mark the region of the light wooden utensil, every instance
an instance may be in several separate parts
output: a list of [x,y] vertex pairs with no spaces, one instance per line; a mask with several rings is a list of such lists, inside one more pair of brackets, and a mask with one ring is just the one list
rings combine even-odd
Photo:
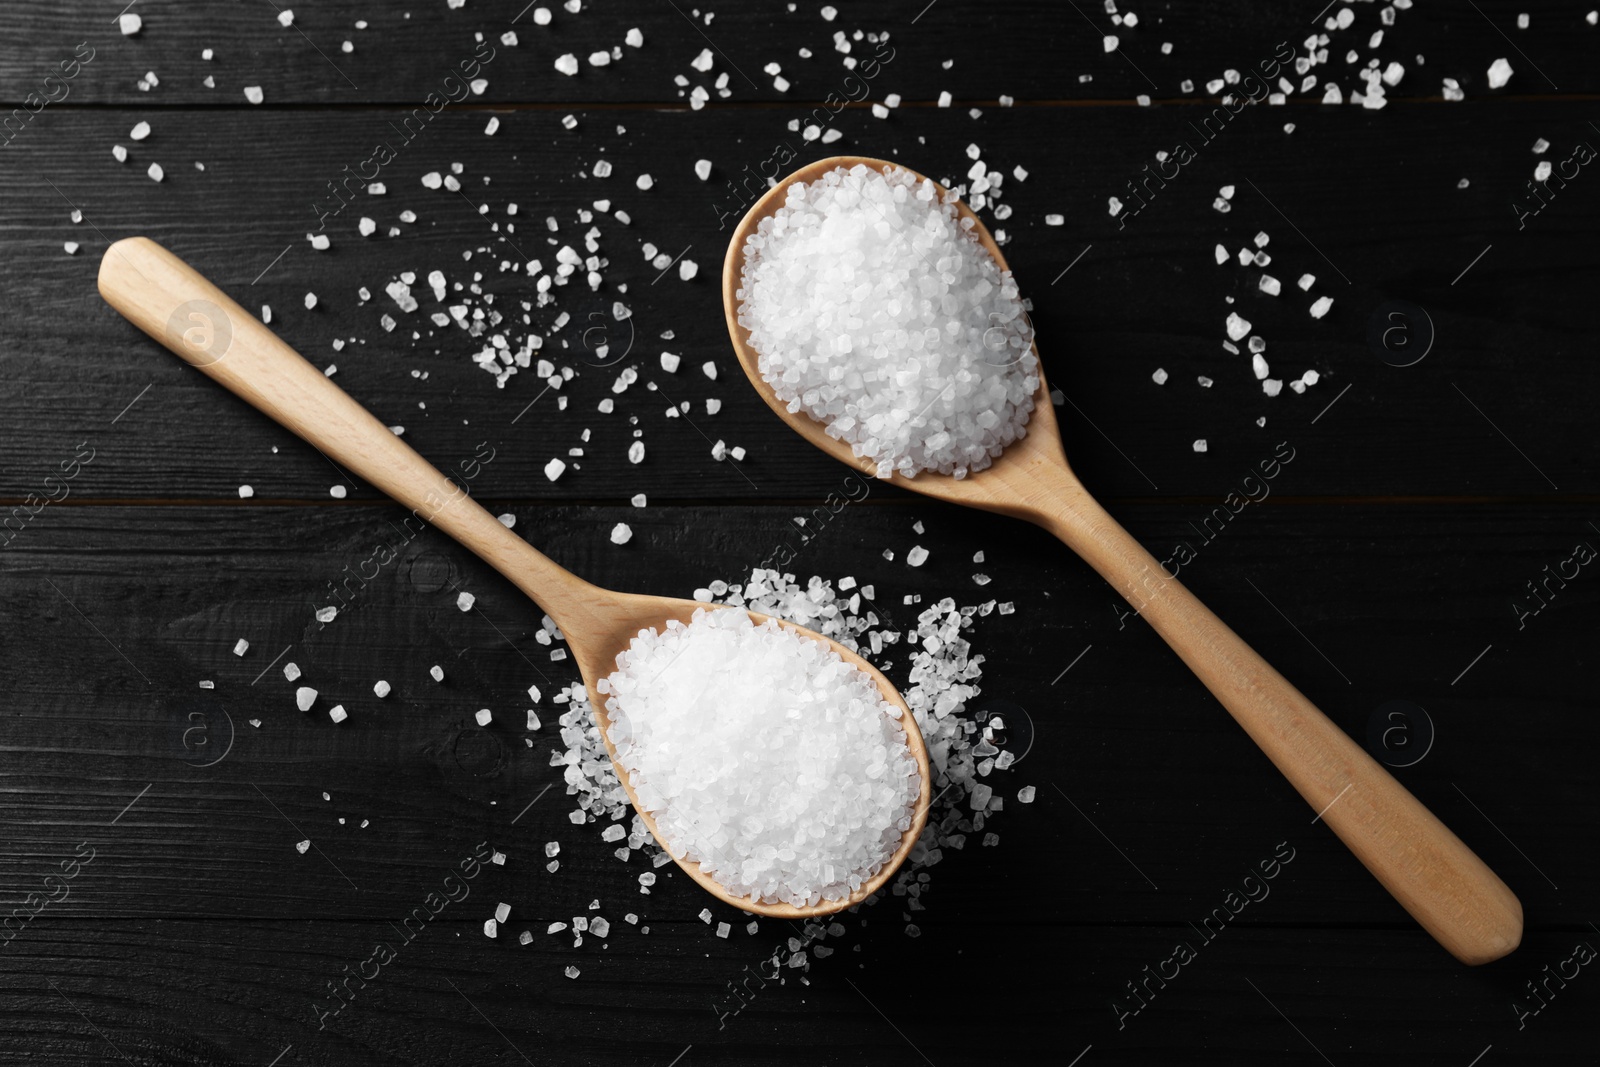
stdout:
[[[642,628],[662,629],[669,620],[689,621],[695,611],[716,606],[690,600],[622,593],[592,585],[554,563],[517,536],[282,340],[181,259],[148,238],[134,236],[111,245],[99,271],[99,292],[113,308],[191,365],[459,541],[539,604],[560,627],[588,689],[590,702],[618,776],[651,832],[656,835],[655,820],[640,807],[627,773],[615,763],[605,704],[594,683],[614,671],[617,657]],[[913,821],[889,863],[848,899],[804,908],[783,904],[759,904],[730,895],[694,862],[678,860],[679,866],[706,890],[735,907],[778,919],[826,916],[860,902],[891,879],[922,832],[928,813],[931,781],[927,751],[911,711],[890,681],[861,656],[827,637],[780,620],[784,628],[827,645],[843,659],[868,673],[885,699],[900,709],[905,740],[920,769],[921,785]],[[747,612],[759,624],[768,616]]]
[[[1237,720],[1308,803],[1412,916],[1452,954],[1468,965],[1489,962],[1514,951],[1521,939],[1522,911],[1518,899],[1478,857],[1386,771],[1181,585],[1090,496],[1068,465],[1043,372],[1025,437],[1007,448],[991,467],[960,480],[925,471],[912,480],[894,473],[891,483],[939,499],[1025,519],[1055,534],[1127,598]],[[746,238],[782,205],[789,185],[860,164],[880,170],[896,165],[881,160],[846,156],[822,159],[787,176],[751,207],[731,239],[723,268],[723,300],[732,344],[749,379],[774,412],[807,440],[839,460],[873,473],[876,465],[857,458],[848,444],[828,436],[821,425],[803,412],[790,412],[761,376],[758,357],[737,317]],[[1009,268],[988,230],[963,202],[956,206],[1002,271]]]

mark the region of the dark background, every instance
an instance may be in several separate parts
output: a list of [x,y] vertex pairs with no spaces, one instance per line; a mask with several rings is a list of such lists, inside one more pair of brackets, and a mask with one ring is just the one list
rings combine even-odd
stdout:
[[[287,30],[270,2],[138,1],[142,33],[118,33],[118,4],[9,0],[0,14],[0,99],[10,113],[86,41],[95,58],[0,150],[0,506],[24,509],[85,443],[95,458],[0,551],[0,641],[4,648],[0,901],[10,914],[83,844],[96,858],[0,950],[0,1059],[38,1064],[961,1064],[1592,1063],[1598,977],[1585,967],[1535,1013],[1525,986],[1599,938],[1593,655],[1600,575],[1585,567],[1536,614],[1526,585],[1600,538],[1600,469],[1593,456],[1599,174],[1585,166],[1518,225],[1534,164],[1600,144],[1600,34],[1581,3],[1419,3],[1384,28],[1378,3],[1354,3],[1313,91],[1245,110],[1123,228],[1106,201],[1216,106],[1204,83],[1324,30],[1315,3],[1134,3],[1138,28],[1114,28],[1102,5],[1010,0],[873,3],[727,4],[708,26],[683,1],[591,2],[538,28],[516,2],[297,3]],[[431,530],[326,630],[311,619],[329,583],[402,513],[360,483],[336,501],[329,462],[140,335],[99,300],[94,273],[109,241],[139,233],[162,241],[252,308],[270,303],[276,330],[442,467],[495,446],[471,491],[564,566],[614,588],[675,595],[746,573],[849,473],[784,428],[749,389],[729,351],[718,292],[728,181],[785,142],[801,162],[837,151],[888,157],[960,181],[971,142],[1007,177],[1007,254],[1029,296],[1069,455],[1085,483],[1160,557],[1285,441],[1297,457],[1181,578],[1350,734],[1364,740],[1393,699],[1418,707],[1379,751],[1399,777],[1506,880],[1526,908],[1524,945],[1501,963],[1465,969],[1408,920],[1142,622],[1120,628],[1112,590],[1038,529],[879,488],[815,533],[789,569],[877,583],[879,600],[1015,601],[973,628],[987,706],[1031,724],[1025,759],[995,776],[1000,845],[946,854],[907,938],[901,900],[863,909],[836,949],[719,1021],[727,985],[789,935],[775,923],[721,941],[696,915],[739,920],[671,870],[648,898],[594,830],[567,822],[549,691],[532,749],[521,726],[531,663],[539,612],[486,567]],[[518,299],[528,284],[498,270],[506,202],[549,266],[541,219],[578,241],[577,211],[604,195],[633,222],[601,218],[605,306],[627,282],[641,382],[598,415],[614,375],[575,361],[567,411],[527,372],[497,390],[461,334],[382,330],[383,287],[401,272],[439,270]],[[327,253],[306,243],[324,187],[477,47],[477,32],[497,48],[484,93],[445,111],[383,173],[388,189],[330,220]],[[310,1003],[483,839],[508,853],[322,1031]],[[1143,1011],[1119,1021],[1114,1002],[1283,841],[1295,861]],[[895,56],[871,82],[871,99],[903,95],[889,120],[847,107],[826,149],[788,130],[845,78],[833,32],[888,32]],[[1254,321],[1277,377],[1323,376],[1305,395],[1263,396],[1244,358],[1220,348],[1230,309]],[[1324,75],[1349,94],[1370,57],[1406,66],[1383,111],[1320,104]],[[647,43],[608,68],[562,77],[553,58],[613,46],[636,25]],[[295,710],[285,660],[352,713],[342,726]],[[1258,270],[1213,263],[1264,230],[1283,296],[1257,291]],[[594,900],[614,924],[606,945],[543,935]],[[660,278],[639,250],[644,241],[699,262],[698,279]],[[723,71],[733,95],[692,111],[672,77],[707,85]],[[555,484],[541,473],[588,429],[587,454]],[[458,162],[469,202],[418,182]],[[498,900],[514,908],[498,941],[480,930]],[[629,416],[645,434],[646,463],[628,465]],[[714,439],[749,450],[739,467],[710,459]],[[1503,90],[1485,84],[1497,57],[1516,71]],[[793,86],[780,94],[761,68],[776,60]],[[547,840],[562,841],[560,872],[544,871]],[[660,349],[685,356],[676,376],[659,372]],[[902,562],[913,543],[932,551],[920,571]],[[1369,344],[1373,316],[1402,330]]]

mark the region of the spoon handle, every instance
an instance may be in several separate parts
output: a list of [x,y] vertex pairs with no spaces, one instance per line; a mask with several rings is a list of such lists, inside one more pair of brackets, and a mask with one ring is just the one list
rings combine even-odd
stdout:
[[1320,817],[1412,916],[1457,959],[1473,965],[1494,961],[1517,948],[1522,934],[1522,908],[1511,890],[1431,812],[1185,588],[1081,488],[1076,484],[1057,494],[1039,518],[1055,534],[1097,570],[1145,618],[1238,721]]
[[556,606],[593,588],[533,549],[327,377],[188,264],[149,238],[131,237],[112,244],[102,260],[98,283],[102,297],[118,312],[191,365],[408,508],[425,523],[433,523],[501,572],[555,615]]

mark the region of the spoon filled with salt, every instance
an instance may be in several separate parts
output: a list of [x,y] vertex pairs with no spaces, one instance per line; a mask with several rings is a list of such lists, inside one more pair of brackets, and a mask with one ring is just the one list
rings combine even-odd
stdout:
[[1480,964],[1505,956],[1521,942],[1522,912],[1517,898],[1479,858],[1397,781],[1180,584],[1092,498],[1068,465],[1027,317],[1003,254],[981,220],[939,184],[894,164],[861,156],[818,160],[783,179],[752,205],[730,240],[723,271],[723,300],[732,344],[748,378],[774,412],[807,440],[836,458],[916,493],[1032,521],[1055,535],[1103,576],[1181,657],[1327,824],[1422,926],[1463,963]]
[[889,679],[849,647],[810,630],[734,606],[616,592],[587,583],[532,548],[277,336],[181,259],[151,240],[135,236],[111,245],[100,264],[99,292],[114,309],[190,364],[474,552],[541,606],[563,634],[586,685],[594,714],[624,790],[649,831],[687,874],[713,895],[738,908],[773,918],[825,916],[862,902],[892,878],[926,825],[931,781],[928,754],[914,716]]

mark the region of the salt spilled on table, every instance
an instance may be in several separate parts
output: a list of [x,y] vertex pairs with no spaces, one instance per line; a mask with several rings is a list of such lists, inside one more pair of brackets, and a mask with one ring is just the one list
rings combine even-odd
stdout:
[[827,433],[876,463],[878,477],[932,470],[960,478],[989,466],[1006,446],[1023,436],[1040,378],[1025,306],[1009,271],[1002,271],[975,234],[975,221],[958,213],[955,197],[898,166],[879,171],[862,165],[830,171],[812,183],[791,183],[782,206],[746,239],[737,318],[759,356],[759,372],[780,400],[824,424]]
[[688,624],[671,620],[663,631],[642,630],[617,660],[617,670],[597,684],[610,716],[608,735],[642,810],[654,816],[659,837],[674,856],[693,861],[735,897],[805,906],[845,899],[880,871],[893,855],[912,820],[921,781],[900,721],[901,710],[885,699],[870,676],[822,643],[767,621],[758,627],[742,609],[697,610]]

